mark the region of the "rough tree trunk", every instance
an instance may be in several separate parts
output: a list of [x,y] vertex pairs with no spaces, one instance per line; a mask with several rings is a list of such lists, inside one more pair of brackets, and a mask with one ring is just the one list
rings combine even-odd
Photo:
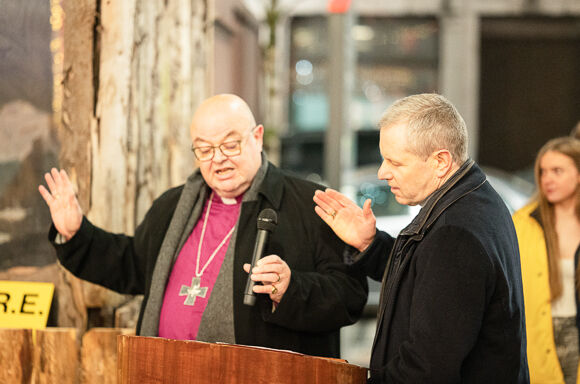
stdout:
[[[77,187],[81,205],[89,220],[106,230],[131,234],[155,198],[169,187],[182,183],[192,170],[188,125],[195,107],[207,95],[208,27],[212,0],[155,0],[149,1],[51,0],[64,10],[64,24],[54,32],[56,38],[62,36],[62,83],[56,82],[54,99],[55,123],[61,144],[60,165],[68,171]],[[116,307],[129,299],[83,282],[85,306],[90,307]],[[105,315],[112,319],[108,310]]]

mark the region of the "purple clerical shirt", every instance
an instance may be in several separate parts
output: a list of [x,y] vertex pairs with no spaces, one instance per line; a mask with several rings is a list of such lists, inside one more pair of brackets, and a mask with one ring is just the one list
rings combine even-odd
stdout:
[[[202,316],[210,297],[226,253],[231,235],[222,246],[196,282],[196,268],[199,242],[201,237],[204,222],[208,209],[209,198],[205,203],[202,213],[191,234],[183,246],[173,267],[165,292],[160,316],[159,329],[159,337],[182,340],[195,340],[197,335]],[[197,271],[201,272],[212,254],[236,224],[240,211],[242,196],[239,196],[235,199],[223,199],[213,192],[212,202],[205,232]]]

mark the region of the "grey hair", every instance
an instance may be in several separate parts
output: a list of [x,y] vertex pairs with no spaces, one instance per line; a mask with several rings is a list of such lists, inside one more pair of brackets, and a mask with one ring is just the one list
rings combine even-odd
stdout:
[[402,123],[407,123],[407,140],[409,144],[409,149],[415,154],[425,159],[435,151],[445,149],[450,152],[455,163],[460,165],[468,159],[467,146],[468,138],[466,125],[463,119],[451,102],[441,95],[424,93],[410,96],[398,100],[386,110],[378,124],[380,129],[387,128],[395,124]]

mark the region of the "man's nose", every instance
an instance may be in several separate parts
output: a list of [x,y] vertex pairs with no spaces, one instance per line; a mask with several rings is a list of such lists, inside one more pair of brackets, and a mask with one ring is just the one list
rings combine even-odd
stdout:
[[214,155],[212,159],[212,161],[217,162],[215,163],[220,163],[227,159],[227,156],[225,156],[219,147],[215,147],[217,148],[214,148]]
[[383,163],[380,167],[377,174],[379,180],[388,180],[392,179],[392,173],[389,167]]

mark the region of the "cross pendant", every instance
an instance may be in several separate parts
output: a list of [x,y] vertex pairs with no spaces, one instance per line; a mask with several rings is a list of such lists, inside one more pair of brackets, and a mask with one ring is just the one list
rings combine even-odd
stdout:
[[186,285],[182,285],[179,296],[187,296],[184,302],[184,305],[193,306],[195,302],[196,297],[200,297],[205,298],[207,293],[208,287],[201,287],[200,285],[201,281],[200,277],[192,277],[192,283],[191,287]]

